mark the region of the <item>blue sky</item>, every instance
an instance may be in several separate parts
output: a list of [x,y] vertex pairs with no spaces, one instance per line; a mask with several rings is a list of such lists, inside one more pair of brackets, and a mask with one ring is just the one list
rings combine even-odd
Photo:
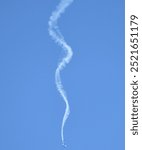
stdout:
[[[62,33],[74,52],[73,59],[61,73],[63,84],[67,92],[71,109],[71,114],[65,126],[65,139],[67,146],[66,150],[124,150],[124,0],[89,0],[85,1],[79,0],[75,0],[72,4],[61,17],[58,24]],[[63,55],[62,49],[52,41],[48,33],[48,20],[52,12],[60,0],[26,0],[22,1],[16,0],[1,0],[0,5],[0,81],[0,142],[1,140],[0,149],[5,150],[62,150],[60,132],[61,123],[64,112],[65,106],[63,101],[56,89],[54,79],[54,75],[57,64]]]

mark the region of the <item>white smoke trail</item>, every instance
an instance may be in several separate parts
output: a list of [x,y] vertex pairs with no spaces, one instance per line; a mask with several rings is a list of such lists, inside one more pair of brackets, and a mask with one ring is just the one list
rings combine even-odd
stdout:
[[61,81],[60,74],[61,70],[65,67],[67,63],[69,63],[72,57],[73,53],[71,48],[66,42],[64,39],[64,38],[60,32],[58,27],[57,22],[61,15],[65,10],[74,0],[61,0],[59,4],[56,8],[56,10],[52,12],[52,16],[51,14],[48,24],[49,24],[49,34],[58,45],[60,45],[65,52],[66,54],[66,56],[62,58],[62,59],[59,63],[55,73],[55,82],[58,90],[64,101],[66,105],[65,112],[63,117],[61,129],[61,133],[62,145],[66,146],[64,140],[64,126],[68,117],[70,113],[70,108],[67,96],[63,88],[62,82]]

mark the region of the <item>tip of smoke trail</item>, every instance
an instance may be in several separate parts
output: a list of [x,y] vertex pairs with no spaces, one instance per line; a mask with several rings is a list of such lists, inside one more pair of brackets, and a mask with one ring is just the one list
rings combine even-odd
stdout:
[[68,146],[64,143],[62,143],[62,146],[65,148]]

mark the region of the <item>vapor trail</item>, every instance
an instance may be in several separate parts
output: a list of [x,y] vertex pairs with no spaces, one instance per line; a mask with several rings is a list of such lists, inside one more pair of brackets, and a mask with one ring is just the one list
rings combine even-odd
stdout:
[[70,108],[67,96],[65,91],[64,90],[61,80],[60,73],[63,70],[67,63],[69,63],[72,57],[73,53],[72,48],[68,45],[64,39],[63,35],[61,34],[57,24],[58,19],[60,18],[61,14],[63,14],[65,10],[74,0],[61,0],[57,7],[56,7],[55,11],[53,11],[50,17],[49,22],[48,21],[49,26],[48,31],[49,29],[49,34],[56,43],[60,46],[61,46],[65,53],[66,54],[59,63],[56,70],[55,75],[55,81],[57,88],[57,89],[62,97],[64,101],[66,106],[65,111],[62,122],[61,129],[61,133],[62,145],[66,146],[64,140],[64,126],[69,116],[70,112]]

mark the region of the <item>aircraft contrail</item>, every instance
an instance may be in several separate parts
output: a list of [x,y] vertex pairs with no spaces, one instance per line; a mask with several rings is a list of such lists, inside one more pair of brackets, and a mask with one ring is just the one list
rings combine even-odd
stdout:
[[49,34],[56,43],[60,46],[61,46],[65,53],[66,54],[59,63],[55,72],[55,81],[57,88],[57,89],[62,97],[64,101],[66,106],[65,111],[62,122],[61,129],[61,133],[62,145],[65,146],[66,146],[64,140],[64,126],[69,116],[70,112],[70,108],[67,96],[62,84],[60,74],[61,71],[63,70],[67,63],[69,63],[72,57],[73,53],[72,48],[68,45],[64,39],[63,35],[61,34],[57,24],[57,22],[61,15],[62,14],[66,11],[64,10],[75,0],[61,0],[59,4],[57,6],[55,10],[56,11],[53,11],[51,15],[48,23],[49,27],[48,29],[49,33]]

